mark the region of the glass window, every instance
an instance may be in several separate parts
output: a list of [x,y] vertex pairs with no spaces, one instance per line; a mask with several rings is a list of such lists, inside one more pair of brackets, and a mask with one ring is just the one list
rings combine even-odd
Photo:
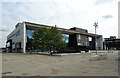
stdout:
[[16,35],[16,37],[20,35],[20,30],[18,30],[15,35]]
[[32,38],[33,30],[27,30],[27,36],[28,38]]
[[81,45],[81,43],[78,43],[78,45]]
[[7,47],[10,47],[10,42],[8,42],[7,45]]
[[81,35],[78,35],[78,39],[81,39]]
[[69,35],[67,34],[62,34],[63,38],[63,39],[67,44],[69,40]]

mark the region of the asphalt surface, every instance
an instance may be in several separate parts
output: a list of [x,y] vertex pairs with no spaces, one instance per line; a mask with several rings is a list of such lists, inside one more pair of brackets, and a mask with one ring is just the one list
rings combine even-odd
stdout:
[[95,60],[89,60],[96,54],[94,53],[86,53],[70,54],[56,55],[52,56],[37,54],[31,54],[13,53],[3,53],[2,56],[2,75],[5,76],[118,76],[118,58],[117,60],[118,51],[114,51],[113,53],[109,52],[104,53],[107,54],[107,59]]

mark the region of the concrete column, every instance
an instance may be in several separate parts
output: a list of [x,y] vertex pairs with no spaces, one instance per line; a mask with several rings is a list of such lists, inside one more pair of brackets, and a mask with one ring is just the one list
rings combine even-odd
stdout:
[[23,24],[23,53],[26,53],[26,26],[24,21]]

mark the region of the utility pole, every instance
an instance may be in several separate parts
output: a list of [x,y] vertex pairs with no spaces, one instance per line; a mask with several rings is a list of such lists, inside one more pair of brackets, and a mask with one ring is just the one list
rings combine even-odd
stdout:
[[98,22],[96,22],[94,23],[95,29],[95,45],[96,55],[97,53],[97,37],[96,30],[98,26]]

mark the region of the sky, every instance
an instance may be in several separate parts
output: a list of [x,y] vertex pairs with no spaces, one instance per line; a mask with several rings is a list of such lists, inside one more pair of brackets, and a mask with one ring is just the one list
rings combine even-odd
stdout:
[[0,47],[4,47],[7,39],[7,35],[14,30],[15,26],[18,22],[21,22],[26,21],[36,23],[48,25],[56,25],[59,27],[68,29],[73,27],[77,27],[85,29],[87,29],[89,33],[94,33],[95,31],[94,22],[98,22],[97,34],[103,35],[103,38],[107,38],[111,36],[117,36],[118,38],[118,4],[119,0],[2,0],[0,3],[0,25],[1,23],[0,32],[0,39],[1,43]]

